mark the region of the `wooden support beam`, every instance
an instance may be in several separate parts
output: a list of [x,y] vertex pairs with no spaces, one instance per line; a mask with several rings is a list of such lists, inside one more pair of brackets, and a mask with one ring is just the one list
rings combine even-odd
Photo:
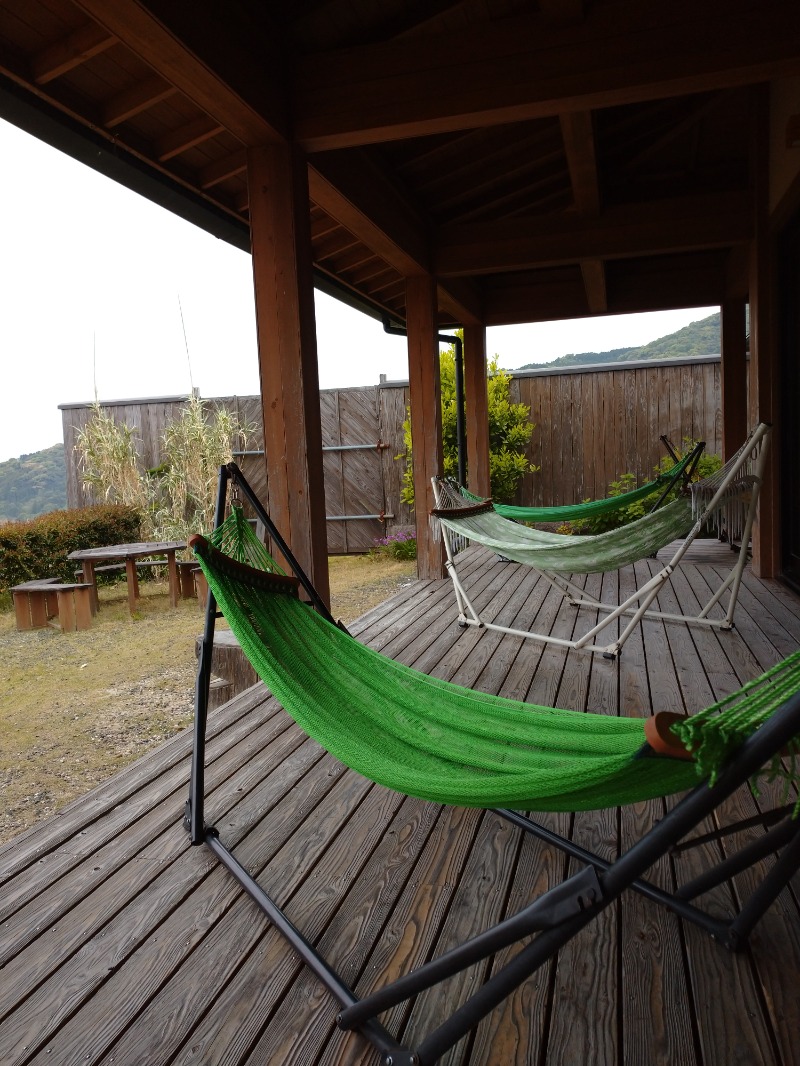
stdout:
[[435,280],[429,275],[417,275],[406,280],[406,298],[410,399],[413,446],[413,481],[414,485],[417,543],[417,568],[420,579],[438,579],[444,576],[444,556],[443,545],[434,541],[429,523],[429,512],[435,505],[430,478],[443,472],[442,425],[436,292]]
[[608,303],[606,287],[605,267],[601,259],[594,259],[590,260],[581,260],[580,267],[586,293],[587,307],[591,314],[605,314],[608,310]]
[[138,83],[107,101],[103,108],[103,124],[108,127],[112,127],[129,119],[177,93],[175,87],[158,76],[144,82]]
[[489,436],[486,331],[484,327],[469,325],[463,329],[467,451],[468,485],[471,492],[482,497],[491,496],[489,458]]
[[640,256],[645,248],[650,255],[666,254],[745,243],[753,237],[752,199],[747,192],[732,192],[609,208],[596,218],[576,216],[570,219],[518,219],[504,222],[441,227],[435,241],[434,262],[437,275],[446,277],[539,268],[595,258],[611,259]]
[[453,323],[468,326],[481,326],[483,322],[483,304],[481,295],[477,286],[471,279],[463,278],[452,278],[445,281],[437,278],[438,292],[438,301],[440,310],[450,315]]
[[264,437],[271,516],[325,601],[329,603],[325,506],[313,281],[310,246],[307,165],[306,158],[288,145],[272,145],[249,150],[247,158],[252,248]]
[[727,460],[738,450],[749,429],[747,402],[747,352],[746,299],[726,299],[721,306],[721,388],[723,460]]
[[600,199],[593,125],[591,112],[575,112],[560,115],[560,122],[565,152],[567,159],[576,211],[582,216],[597,215],[600,210]]
[[673,0],[642,4],[636,0],[589,5],[585,19],[575,22],[552,21],[533,13],[417,38],[304,56],[294,70],[295,137],[309,151],[329,150],[590,110],[756,83],[800,73],[800,5],[780,0]]
[[[778,408],[775,400],[777,352],[776,333],[773,324],[776,316],[775,295],[772,289],[773,266],[772,243],[769,221],[769,85],[763,85],[754,90],[751,98],[756,120],[752,125],[751,159],[756,233],[752,246],[749,295],[750,325],[749,401],[751,426],[761,421],[774,424]],[[779,445],[774,431],[770,457],[759,497],[758,514],[753,536],[753,568],[758,576],[766,578],[774,577],[778,570],[780,556],[779,545],[780,515],[779,505],[778,466]]]
[[41,50],[32,58],[30,66],[34,82],[40,85],[46,84],[105,51],[116,43],[116,38],[94,22],[88,22],[61,39]]
[[[579,216],[596,218],[600,213],[601,206],[592,112],[575,112],[560,115],[560,124],[569,171],[575,209]],[[590,314],[605,314],[608,309],[605,269],[601,258],[581,259],[580,266],[586,297],[587,308]]]
[[[623,314],[674,309],[678,307],[720,305],[726,297],[725,280],[726,250],[712,250],[704,253],[610,260],[604,267],[608,314]],[[586,283],[578,265],[568,265],[526,272],[492,275],[481,288],[486,326],[587,317]]]

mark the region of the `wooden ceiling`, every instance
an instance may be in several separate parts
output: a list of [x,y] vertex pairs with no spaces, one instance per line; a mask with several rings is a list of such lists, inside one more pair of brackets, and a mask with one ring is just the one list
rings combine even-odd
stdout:
[[425,271],[438,277],[442,325],[482,321],[489,325],[718,303],[746,285],[746,250],[756,227],[755,133],[764,82],[800,73],[800,5],[794,0],[335,0],[1,0],[0,10],[0,114],[246,248],[248,231],[247,148],[288,138],[308,155],[313,251],[317,280],[365,302],[373,311],[404,321],[405,276]]

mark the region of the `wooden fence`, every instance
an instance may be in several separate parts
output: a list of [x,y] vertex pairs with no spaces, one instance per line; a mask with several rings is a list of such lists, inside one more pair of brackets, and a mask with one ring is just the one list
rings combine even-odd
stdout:
[[[408,385],[404,382],[337,390],[325,390],[320,393],[328,543],[330,554],[365,552],[391,529],[413,527],[414,513],[400,500],[404,463],[395,460],[404,448],[402,426],[408,402]],[[167,423],[179,416],[189,397],[180,396],[116,401],[101,404],[104,413],[132,429],[142,470],[158,467],[162,461],[161,439]],[[235,458],[258,496],[268,508],[269,493],[264,460],[260,400],[259,396],[210,398],[209,407],[227,407],[249,431]],[[82,484],[76,447],[79,432],[93,415],[90,404],[61,404],[69,508],[83,507],[95,502],[92,493]]]
[[540,470],[527,476],[519,487],[518,502],[535,505],[563,504],[606,496],[609,483],[628,471],[646,481],[652,476],[653,469],[666,452],[659,438],[664,434],[680,447],[684,438],[706,441],[706,451],[721,454],[720,360],[718,356],[671,361],[601,364],[588,368],[542,370],[515,373],[512,388],[512,400],[528,404],[534,428],[528,456]]
[[[529,461],[539,468],[522,481],[516,502],[542,505],[566,503],[606,495],[608,484],[627,471],[647,480],[665,451],[659,439],[663,433],[679,446],[684,438],[705,439],[708,452],[721,452],[720,366],[719,356],[675,361],[600,365],[592,367],[514,372],[511,400],[528,404],[534,428],[528,451]],[[375,386],[322,391],[320,395],[329,550],[331,554],[363,552],[388,531],[413,525],[414,515],[400,499],[404,463],[396,459],[404,448],[402,426],[410,398],[406,382],[384,382]],[[181,412],[186,396],[112,402],[101,406],[113,418],[134,428],[143,469],[155,467],[161,462],[161,438],[165,426]],[[229,408],[252,430],[236,459],[261,499],[268,502],[259,397],[219,397],[207,402]],[[63,404],[62,409],[67,476],[68,507],[81,507],[93,501],[80,482],[75,446],[78,431],[92,415],[89,404]]]

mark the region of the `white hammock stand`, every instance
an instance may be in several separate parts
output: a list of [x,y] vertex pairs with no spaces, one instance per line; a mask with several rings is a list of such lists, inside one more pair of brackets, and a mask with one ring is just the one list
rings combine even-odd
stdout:
[[[443,479],[432,478],[437,513],[431,519],[443,536],[446,554],[445,566],[453,582],[460,626],[468,625],[569,648],[583,648],[611,659],[617,657],[630,634],[643,618],[703,625],[731,631],[763,477],[771,426],[761,422],[750,434],[740,450],[713,476],[691,485],[693,525],[667,564],[620,604],[607,604],[590,596],[562,574],[576,572],[566,551],[563,569],[552,563],[546,568],[530,561],[521,549],[516,560],[536,570],[576,607],[586,607],[607,613],[587,632],[575,640],[508,627],[483,619],[467,594],[457,572],[456,556],[465,540],[491,547],[504,557],[514,559],[514,551],[493,543],[491,536],[482,536],[465,517],[447,516],[447,510],[457,508],[467,511],[466,502]],[[740,541],[737,561],[731,572],[697,615],[676,614],[649,609],[659,592],[669,579],[706,522],[724,526],[729,541]],[[558,549],[559,535],[543,533],[492,513],[492,523],[499,529],[501,523],[513,529],[513,540],[519,543],[521,536],[534,550]],[[605,645],[594,640],[608,625],[623,616],[631,617],[616,639]],[[710,617],[710,611],[719,603],[724,617]],[[622,560],[614,566],[602,566],[603,570],[617,568],[630,560]],[[727,591],[730,595],[724,608],[720,602]],[[573,538],[563,535],[564,547]]]

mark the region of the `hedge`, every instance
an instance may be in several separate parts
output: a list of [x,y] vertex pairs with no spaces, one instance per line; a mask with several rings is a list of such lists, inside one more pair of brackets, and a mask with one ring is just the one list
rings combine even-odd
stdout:
[[134,508],[118,505],[99,505],[92,507],[63,511],[55,511],[24,522],[13,522],[0,526],[0,592],[7,592],[12,586],[31,580],[52,577],[69,582],[74,581],[76,564],[66,558],[74,550],[124,543],[134,543],[140,541],[140,515]]

